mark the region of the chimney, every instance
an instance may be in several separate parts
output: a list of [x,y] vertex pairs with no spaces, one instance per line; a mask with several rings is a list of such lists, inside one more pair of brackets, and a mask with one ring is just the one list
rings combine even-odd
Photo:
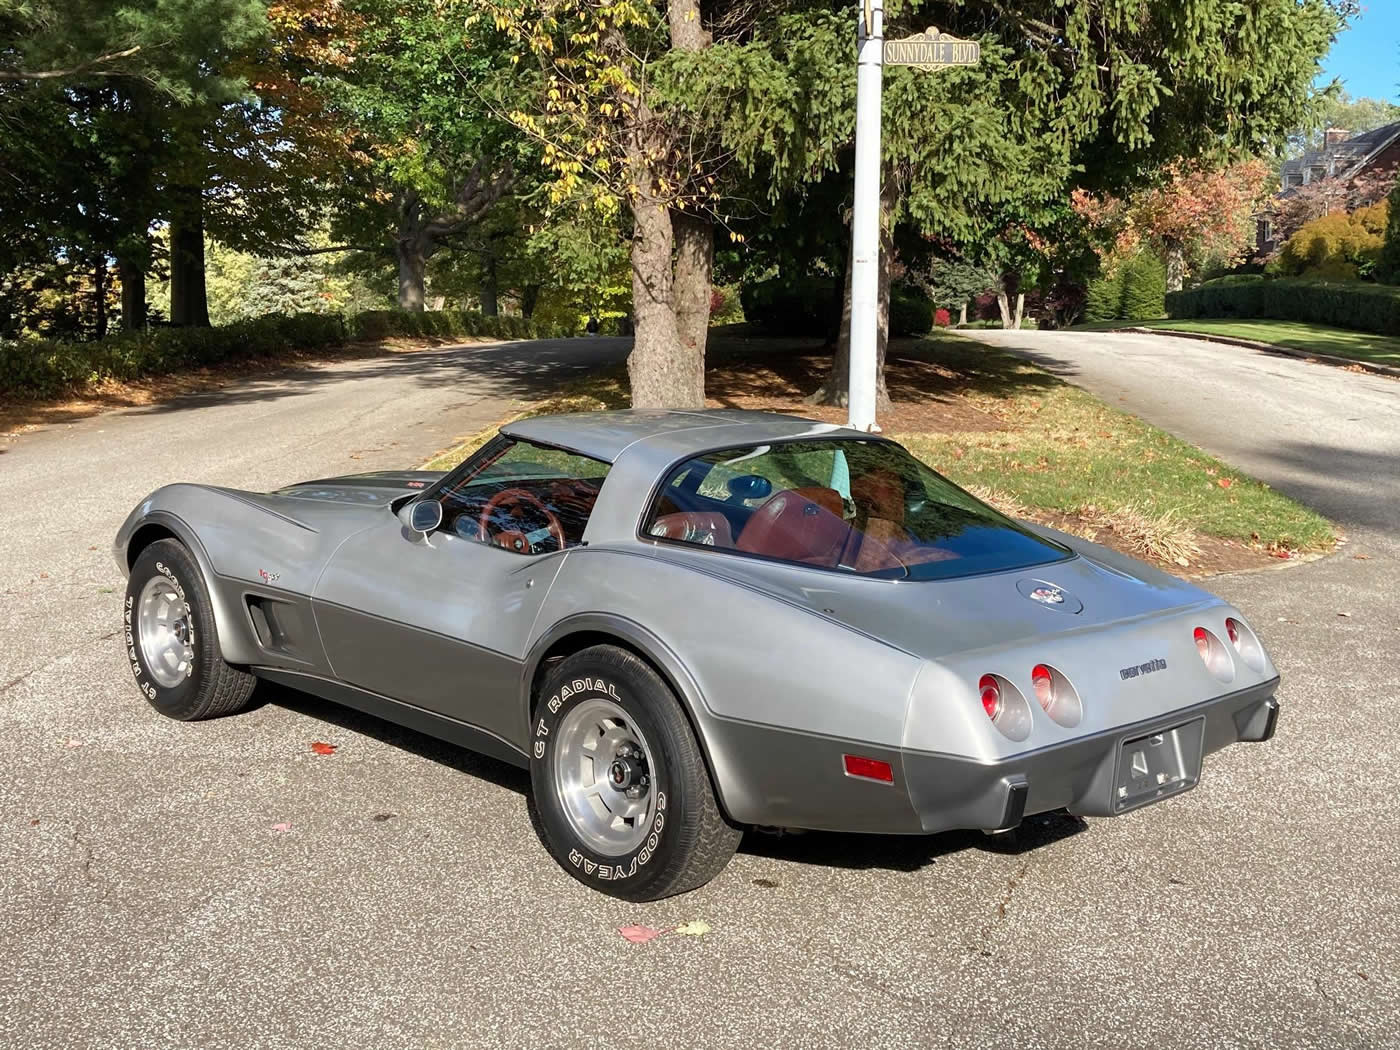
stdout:
[[1348,140],[1351,136],[1350,131],[1341,128],[1329,127],[1324,131],[1324,148],[1329,150],[1335,146]]

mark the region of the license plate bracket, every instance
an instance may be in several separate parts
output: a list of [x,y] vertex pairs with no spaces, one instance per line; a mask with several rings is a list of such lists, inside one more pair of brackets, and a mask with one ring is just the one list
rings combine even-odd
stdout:
[[1205,719],[1199,718],[1189,722],[1124,741],[1119,745],[1113,802],[1114,813],[1122,813],[1186,791],[1200,780]]

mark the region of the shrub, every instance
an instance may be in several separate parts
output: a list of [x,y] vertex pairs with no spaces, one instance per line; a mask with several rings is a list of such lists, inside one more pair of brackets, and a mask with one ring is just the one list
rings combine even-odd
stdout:
[[1339,274],[1346,265],[1368,275],[1374,268],[1383,248],[1388,205],[1381,203],[1351,213],[1335,212],[1306,223],[1285,243],[1278,257],[1280,271],[1287,276],[1313,275],[1321,277]]
[[1145,251],[1121,261],[1088,285],[1084,302],[1084,317],[1086,321],[1147,320],[1165,317],[1166,271],[1164,263],[1153,254]]
[[1084,305],[1084,319],[1089,322],[1100,322],[1120,319],[1123,290],[1123,269],[1119,267],[1107,273],[1102,274],[1087,286]]
[[834,329],[840,316],[841,302],[835,281],[827,277],[809,277],[791,278],[779,276],[767,280],[746,284],[741,288],[740,298],[745,318],[761,329],[774,334],[825,336]]
[[1167,308],[1172,318],[1264,318],[1314,323],[1390,335],[1400,335],[1400,289],[1359,282],[1333,282],[1305,279],[1267,279],[1263,277],[1229,282],[1208,282],[1195,288],[1167,295]]
[[1166,316],[1165,296],[1166,292],[1166,268],[1163,262],[1150,253],[1142,252],[1124,266],[1122,303],[1119,316],[1126,320],[1151,320]]
[[1400,182],[1390,192],[1388,200],[1387,222],[1381,251],[1375,271],[1376,279],[1389,284],[1400,284]]
[[927,334],[933,326],[933,304],[930,298],[921,291],[907,286],[893,286],[890,292],[889,333],[890,337],[914,336]]
[[939,327],[949,327],[952,322],[950,311],[946,308],[938,307],[934,313],[934,324]]
[[[155,328],[139,333],[121,333],[105,340],[80,343],[41,339],[0,340],[0,396],[52,397],[102,379],[128,380],[233,360],[283,355],[294,352],[339,346],[348,337],[373,341],[396,335],[459,338],[480,334],[495,338],[529,338],[537,332],[527,319],[512,316],[484,317],[474,312],[436,311],[417,313],[373,310],[346,318],[336,314],[263,315],[216,328]],[[573,334],[552,328],[548,335]]]

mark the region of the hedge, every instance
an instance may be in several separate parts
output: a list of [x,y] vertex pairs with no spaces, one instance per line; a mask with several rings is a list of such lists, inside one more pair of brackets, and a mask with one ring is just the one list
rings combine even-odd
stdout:
[[1168,294],[1167,311],[1172,318],[1262,318],[1321,324],[1389,335],[1400,335],[1400,288],[1353,282],[1336,283],[1303,279],[1270,279],[1258,277],[1222,282],[1207,282],[1195,288]]
[[1085,320],[1090,322],[1120,320],[1154,320],[1165,315],[1166,274],[1164,264],[1151,253],[1141,252],[1136,256],[1121,262],[1109,272],[1091,282],[1086,293]]
[[[740,297],[746,320],[768,333],[786,336],[827,336],[837,328],[842,307],[841,297],[834,279],[821,277],[786,278],[780,276],[741,287]],[[890,294],[890,335],[896,337],[927,334],[933,326],[933,303],[921,290],[905,286],[894,286]]]
[[337,314],[304,313],[292,315],[270,314],[214,328],[154,328],[140,333],[122,333],[100,341],[72,342],[38,339],[0,340],[0,396],[52,397],[104,379],[128,380],[228,361],[248,359],[339,346],[349,338],[375,340],[397,335],[455,338],[478,335],[504,339],[571,334],[554,331],[540,332],[525,319],[516,317],[487,317],[474,312],[440,311],[413,313],[402,311],[370,311],[345,318]]

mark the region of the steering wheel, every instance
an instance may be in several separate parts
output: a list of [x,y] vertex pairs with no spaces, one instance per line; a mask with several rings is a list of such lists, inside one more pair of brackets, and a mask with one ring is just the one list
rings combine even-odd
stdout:
[[[496,493],[484,506],[478,519],[479,537],[483,542],[489,542],[520,553],[533,553],[533,545],[548,537],[553,537],[562,551],[566,545],[565,534],[557,516],[544,502],[531,492],[522,488],[508,488]],[[491,518],[503,507],[517,507],[522,504],[528,504],[540,512],[546,521],[546,528],[528,533],[518,530],[505,530],[493,533],[490,528]]]

